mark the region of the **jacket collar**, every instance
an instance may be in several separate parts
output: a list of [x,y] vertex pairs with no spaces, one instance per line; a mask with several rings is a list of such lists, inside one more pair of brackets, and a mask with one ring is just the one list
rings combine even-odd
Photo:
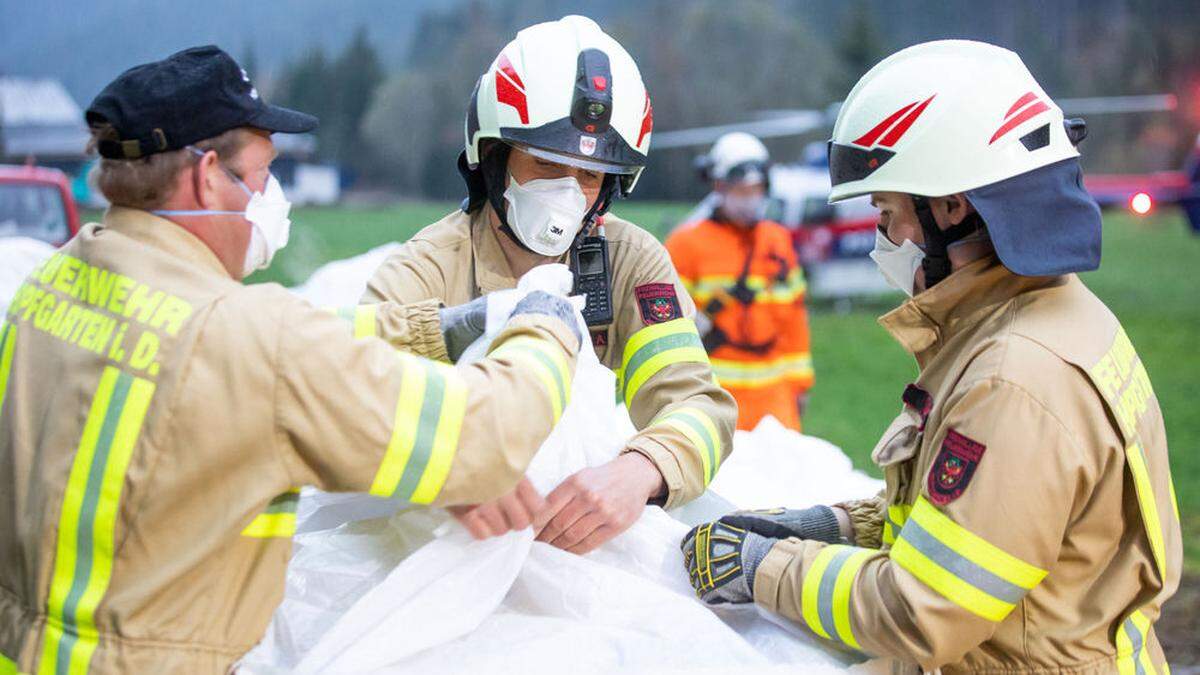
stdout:
[[488,220],[485,206],[468,215],[472,249],[472,259],[475,286],[481,295],[515,287],[516,281],[497,237],[497,233]]
[[[474,284],[480,295],[500,290],[515,288],[518,280],[512,271],[498,237],[505,236],[492,227],[486,214],[487,206],[468,215],[472,247],[472,262],[474,273]],[[566,264],[570,253],[561,255],[557,262]]]
[[190,232],[173,222],[144,210],[114,206],[105,211],[102,227],[120,233],[134,240],[171,254],[196,266],[228,278],[228,272],[212,250],[202,241]]
[[970,263],[956,271],[934,287],[913,297],[897,308],[879,318],[879,322],[923,367],[949,339],[977,323],[985,315],[1024,292],[1052,284],[1061,277],[1023,277],[1010,272],[994,255]]

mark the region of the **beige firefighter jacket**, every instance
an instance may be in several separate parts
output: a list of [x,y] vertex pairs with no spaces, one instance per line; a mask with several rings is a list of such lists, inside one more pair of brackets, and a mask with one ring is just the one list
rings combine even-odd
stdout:
[[113,208],[33,272],[15,297],[0,333],[0,668],[32,673],[220,673],[259,640],[282,594],[300,486],[365,492],[417,504],[456,504],[497,497],[513,487],[552,426],[569,389],[577,340],[560,320],[533,315],[514,319],[483,362],[462,370],[416,356],[367,335],[379,334],[394,345],[443,355],[435,303],[404,308],[389,304],[351,308],[349,322],[308,305],[276,284],[245,286],[231,279],[208,247],[179,226],[142,211]]
[[[662,472],[668,491],[664,505],[668,508],[690,501],[702,493],[731,449],[737,410],[732,397],[715,383],[710,364],[692,320],[696,309],[681,284],[664,247],[648,233],[634,225],[610,215],[603,218],[609,249],[614,320],[609,326],[591,328],[592,343],[600,361],[617,372],[619,394],[639,432],[627,442],[627,449],[645,454]],[[368,284],[364,302],[412,303],[436,298],[450,306],[467,302],[483,294],[517,285],[494,231],[489,225],[483,208],[470,215],[458,210],[420,231],[380,267]]]
[[[970,264],[882,318],[881,323],[917,360],[921,375],[905,392],[904,408],[880,440],[872,456],[887,478],[884,498],[851,505],[850,514],[862,536],[855,545],[830,545],[793,539],[777,543],[756,571],[754,594],[758,604],[805,624],[819,635],[868,654],[947,673],[1083,672],[1166,673],[1166,662],[1151,626],[1179,582],[1182,560],[1180,525],[1172,487],[1162,415],[1144,366],[1114,315],[1073,275],[1048,278],[1020,278],[991,258]],[[861,515],[875,503],[874,526]]]

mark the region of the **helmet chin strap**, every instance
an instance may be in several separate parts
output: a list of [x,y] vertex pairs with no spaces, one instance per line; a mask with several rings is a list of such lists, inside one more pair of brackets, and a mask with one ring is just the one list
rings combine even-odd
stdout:
[[982,221],[978,213],[971,213],[959,223],[944,230],[939,227],[930,207],[928,198],[921,196],[911,196],[924,237],[924,256],[921,267],[924,271],[926,288],[931,288],[946,278],[952,271],[948,251],[950,245],[965,238],[980,228]]

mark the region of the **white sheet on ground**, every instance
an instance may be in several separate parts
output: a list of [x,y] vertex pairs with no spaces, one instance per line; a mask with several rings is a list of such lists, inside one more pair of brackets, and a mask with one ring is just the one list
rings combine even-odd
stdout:
[[[240,673],[433,673],[603,671],[639,672],[773,670],[842,671],[849,663],[800,630],[749,605],[712,609],[697,600],[686,579],[678,546],[690,523],[723,513],[734,507],[799,506],[872,495],[881,483],[853,470],[849,461],[834,445],[787,430],[771,419],[752,432],[738,432],[732,457],[723,465],[709,492],[684,510],[671,514],[650,506],[629,530],[585,557],[534,542],[530,530],[479,543],[440,509],[400,509],[394,503],[376,498],[305,491],[298,512],[299,525],[284,598],[262,643],[243,659]],[[612,459],[633,430],[626,413],[613,402],[614,376],[585,349],[578,364],[570,405],[528,469],[529,478],[543,494],[576,470]],[[357,298],[337,298],[323,304],[344,304]]]

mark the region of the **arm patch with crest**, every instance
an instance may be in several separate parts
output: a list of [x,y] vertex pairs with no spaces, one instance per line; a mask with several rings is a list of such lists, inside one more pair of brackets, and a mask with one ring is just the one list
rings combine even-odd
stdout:
[[945,505],[958,498],[965,490],[986,450],[986,446],[950,428],[928,473],[927,486],[930,500],[936,505]]
[[645,325],[655,325],[683,317],[681,308],[674,285],[670,283],[652,283],[634,287],[641,317]]

